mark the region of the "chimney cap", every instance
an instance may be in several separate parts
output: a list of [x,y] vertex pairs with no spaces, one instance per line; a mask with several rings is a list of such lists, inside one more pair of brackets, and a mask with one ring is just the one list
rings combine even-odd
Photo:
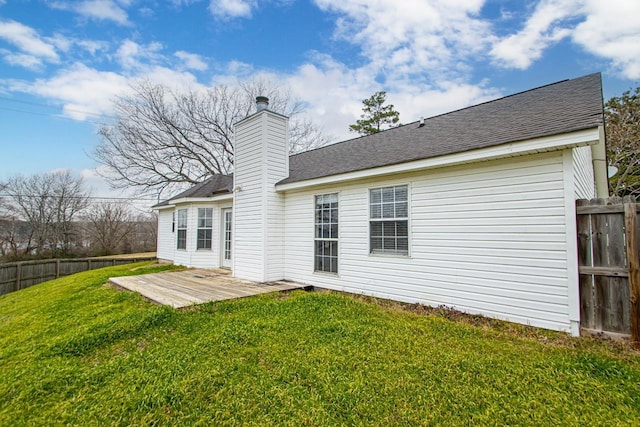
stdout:
[[257,112],[267,109],[267,108],[269,104],[269,98],[264,96],[257,96],[256,99],[256,104]]

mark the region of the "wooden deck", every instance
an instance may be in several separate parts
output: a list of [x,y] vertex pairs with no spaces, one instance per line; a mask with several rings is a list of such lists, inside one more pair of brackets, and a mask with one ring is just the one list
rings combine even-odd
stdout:
[[182,271],[161,273],[124,277],[110,278],[109,283],[117,287],[140,293],[144,297],[156,303],[179,308],[211,301],[240,298],[265,293],[306,288],[308,286],[293,282],[281,281],[262,283],[258,283],[231,277],[231,272],[223,269],[192,269]]

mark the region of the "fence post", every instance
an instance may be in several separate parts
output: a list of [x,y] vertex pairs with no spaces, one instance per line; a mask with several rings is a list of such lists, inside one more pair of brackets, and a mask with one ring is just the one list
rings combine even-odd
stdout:
[[17,262],[16,265],[16,276],[15,287],[14,291],[16,291],[20,290],[21,274],[21,266],[22,266],[21,262]]
[[635,197],[625,197],[624,203],[625,221],[625,232],[628,266],[629,292],[630,296],[630,318],[631,340],[632,344],[636,347],[640,346],[640,262],[638,250],[637,233],[637,214]]
[[56,259],[55,268],[55,275],[56,279],[60,277],[60,260],[58,259]]

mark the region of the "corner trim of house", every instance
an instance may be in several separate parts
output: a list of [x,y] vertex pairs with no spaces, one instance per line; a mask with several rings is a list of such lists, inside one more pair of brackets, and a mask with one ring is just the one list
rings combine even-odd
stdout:
[[570,326],[570,332],[572,336],[580,336],[580,308],[579,285],[578,251],[577,242],[577,226],[575,200],[575,180],[573,172],[573,156],[572,149],[565,149],[563,153],[564,209],[565,210],[567,275],[568,314]]
[[498,146],[485,148],[409,162],[334,175],[302,181],[276,185],[276,191],[285,191],[326,184],[330,184],[390,174],[415,171],[497,159],[558,150],[583,146],[598,144],[600,139],[598,127],[578,131],[504,144]]

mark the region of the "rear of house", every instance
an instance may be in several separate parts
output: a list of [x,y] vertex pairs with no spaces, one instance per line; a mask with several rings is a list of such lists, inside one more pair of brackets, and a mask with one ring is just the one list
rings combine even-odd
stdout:
[[[159,256],[187,266],[209,267],[229,265],[236,277],[259,281],[286,279],[331,289],[435,306],[444,305],[468,312],[575,334],[579,332],[578,276],[575,222],[575,199],[606,195],[601,82],[598,74],[557,83],[360,138],[288,157],[287,118],[264,108],[236,125],[234,182],[215,186],[216,191],[208,195],[194,187],[192,193],[179,195],[159,207]],[[211,210],[210,222],[204,216],[207,208]],[[201,238],[211,235],[209,246]]]

